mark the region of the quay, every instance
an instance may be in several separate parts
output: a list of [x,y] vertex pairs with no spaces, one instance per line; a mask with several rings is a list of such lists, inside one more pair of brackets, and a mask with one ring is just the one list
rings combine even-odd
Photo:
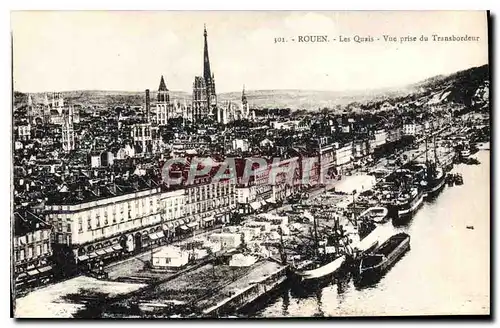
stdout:
[[[205,316],[213,316],[218,317],[229,314],[238,312],[244,307],[254,304],[257,300],[266,296],[271,293],[287,280],[287,272],[288,266],[279,264],[273,261],[264,261],[246,275],[222,289],[216,296],[210,299],[199,302],[199,308],[203,308],[202,313]],[[209,308],[205,308],[208,304]]]
[[[193,315],[208,317],[219,316],[234,313],[271,292],[284,283],[287,277],[287,266],[283,265],[272,259],[262,259],[251,266],[235,268],[227,265],[218,265],[208,262],[187,269],[162,281],[145,286],[124,297],[115,298],[110,306],[107,306],[105,317],[128,316],[134,316],[134,312],[129,309],[135,307],[142,316],[151,317],[169,317],[177,315],[189,317]],[[124,313],[119,311],[125,309]]]

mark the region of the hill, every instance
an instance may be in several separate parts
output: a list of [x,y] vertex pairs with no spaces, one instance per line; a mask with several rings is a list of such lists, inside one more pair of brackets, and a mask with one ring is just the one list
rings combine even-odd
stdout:
[[447,76],[438,76],[413,85],[420,90],[422,100],[427,104],[453,103],[470,107],[483,108],[489,105],[489,96],[490,78],[488,65],[483,65],[454,73]]
[[[435,104],[451,102],[471,106],[485,106],[489,96],[489,65],[484,65],[457,72],[448,76],[439,75],[403,88],[357,91],[344,92],[305,90],[246,90],[248,100],[252,108],[284,108],[314,110],[325,108],[338,108],[354,103],[361,104],[382,102],[386,100],[407,98],[418,99],[421,104]],[[142,106],[144,102],[144,92],[116,91],[90,90],[61,92],[67,101],[74,104],[112,106],[127,104],[133,106]],[[230,92],[218,94],[219,104],[229,100],[238,104],[241,100],[241,92]],[[191,94],[187,92],[176,91],[171,91],[171,100],[191,100]],[[16,92],[14,96],[15,108],[27,102],[27,94]],[[43,102],[45,93],[31,94],[35,102]],[[157,91],[151,91],[151,98],[155,99]]]

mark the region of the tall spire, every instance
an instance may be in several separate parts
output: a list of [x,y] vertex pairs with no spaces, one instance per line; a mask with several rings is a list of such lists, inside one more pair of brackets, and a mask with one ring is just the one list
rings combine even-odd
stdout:
[[208,50],[207,33],[206,26],[204,23],[204,78],[206,83],[210,81],[212,77],[210,66]]
[[245,104],[246,104],[247,100],[245,93],[245,85],[243,85],[242,94],[242,103]]
[[161,79],[158,91],[168,91],[167,86],[166,88],[166,83],[165,83],[163,75],[162,74]]

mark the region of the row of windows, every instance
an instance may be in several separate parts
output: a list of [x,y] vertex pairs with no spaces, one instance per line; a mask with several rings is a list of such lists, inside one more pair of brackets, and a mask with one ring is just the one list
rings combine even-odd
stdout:
[[234,199],[224,198],[221,203],[217,206],[215,201],[209,202],[211,201],[194,204],[196,205],[190,207],[190,214],[194,214],[201,213],[220,207],[228,206],[235,203]]
[[167,207],[170,207],[173,203],[173,205],[177,205],[182,203],[182,198],[178,199],[180,198],[176,198],[172,199],[167,199],[166,202]]
[[[220,189],[218,190],[234,188],[234,184],[226,183],[221,183],[223,182],[219,183],[213,183],[188,189],[188,193],[192,193],[200,191],[200,190],[204,192],[205,191],[212,190]],[[209,178],[204,178],[202,179],[203,181],[201,182],[207,182]]]
[[[116,225],[100,228],[92,230],[92,237],[100,237],[115,233],[116,233],[123,228],[127,230],[149,224],[154,223],[153,218],[147,217],[142,219],[137,219],[133,221],[126,222],[120,227]],[[57,233],[54,237],[54,242],[60,244],[64,244],[71,245],[73,239],[71,234]],[[160,222],[159,218],[156,222]],[[81,233],[84,231],[80,230],[79,232]]]
[[70,234],[67,235],[63,234],[57,234],[56,237],[57,243],[60,244],[65,244],[70,245],[72,239]]
[[[136,213],[132,213],[130,203],[128,207],[123,203],[117,206],[113,206],[111,215],[108,215],[109,211],[92,211],[86,215],[87,230],[97,229],[108,225],[135,219],[139,216],[157,214],[156,206],[154,206],[153,200],[150,200],[150,205],[149,210],[140,211],[139,200],[135,200]],[[175,198],[172,202],[175,206],[171,206],[170,200],[168,200],[168,210],[162,213],[168,214],[180,212],[180,201]],[[71,233],[71,224],[67,223],[65,227],[60,216],[57,225],[57,231],[62,232],[66,231]],[[84,217],[78,217],[78,231],[82,232],[85,214]],[[69,219],[70,215],[66,215],[66,219]],[[146,204],[143,199],[142,205]],[[157,204],[161,201],[157,200]],[[117,212],[117,207],[120,212]],[[93,218],[92,215],[96,215]]]
[[24,236],[19,237],[15,239],[15,246],[34,243],[32,242],[36,241],[39,241],[43,239],[48,239],[49,237],[49,230],[38,230],[31,233],[29,233]]
[[[141,213],[138,213],[134,216],[130,210],[125,213],[121,213],[118,215],[112,215],[110,219],[106,214],[101,220],[100,216],[95,217],[93,221],[91,217],[87,217],[87,231],[95,229],[100,229],[101,227],[105,227],[109,225],[113,225],[119,222],[121,223],[132,220],[136,219],[139,217],[141,217]],[[80,216],[78,219],[78,231],[83,233],[83,220]],[[143,214],[150,215],[159,214],[151,209],[148,214],[148,212],[142,213]],[[172,208],[169,208],[165,213],[168,218],[172,212]],[[181,210],[176,205],[173,211],[175,213]],[[62,223],[59,223],[59,231],[62,231]],[[67,228],[69,233],[71,230],[71,226],[69,223]]]
[[143,130],[139,128],[138,128],[136,129],[135,130],[135,137],[142,137],[143,135],[146,136],[146,137],[151,136],[151,131],[148,129],[144,129],[144,134],[143,134]]
[[[220,193],[222,194],[217,193],[217,195],[207,196],[203,195],[195,195],[191,197],[191,202],[195,202],[207,200],[213,200],[218,199],[222,196],[234,195],[233,194],[235,193],[231,192],[230,194],[228,193]],[[189,202],[190,201],[186,202],[189,203]]]
[[[211,197],[223,195],[227,195],[234,192],[234,187],[230,188],[226,187],[219,188],[215,188],[206,186],[202,186],[204,187],[201,187],[189,189],[188,194],[190,198],[194,196],[195,197],[207,198]],[[212,186],[214,185],[209,185]]]
[[27,259],[31,259],[39,256],[48,254],[49,252],[49,244],[47,243],[43,243],[43,245],[38,245],[35,247],[31,246],[27,248],[27,252],[25,249],[21,249],[15,252],[15,260],[17,261],[21,261]]
[[[127,202],[123,202],[102,207],[89,210],[91,215],[98,215],[102,214],[105,215],[108,213],[110,208],[112,214],[118,212],[124,212],[133,208],[137,210],[141,208],[147,208],[148,203],[150,208],[154,208],[160,206],[160,198],[146,200],[146,197]],[[71,215],[66,213],[66,219],[69,219]],[[62,210],[62,208],[59,209]]]
[[[92,230],[92,237],[99,237],[108,235],[116,233],[120,230],[128,230],[150,224],[162,221],[159,219],[154,220],[154,217],[147,217],[142,219],[136,219],[132,221],[121,223],[121,226],[117,225],[114,225],[102,228]],[[84,231],[79,231],[82,232]]]

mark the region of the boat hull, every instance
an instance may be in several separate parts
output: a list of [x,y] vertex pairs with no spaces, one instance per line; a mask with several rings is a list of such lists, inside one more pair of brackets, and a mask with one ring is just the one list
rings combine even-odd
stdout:
[[425,194],[425,200],[429,200],[432,199],[438,195],[443,189],[446,183],[446,179],[444,175],[443,176],[443,177],[434,182],[428,189]]
[[337,269],[319,276],[310,277],[304,274],[305,270],[298,270],[290,269],[289,274],[289,279],[292,288],[301,291],[308,291],[317,289],[336,282],[336,281],[350,272],[353,261],[351,257],[347,257],[345,261]]
[[[356,283],[360,285],[372,283],[379,281],[382,276],[408,251],[410,250],[410,239],[409,235],[403,234],[407,236],[402,240],[398,244],[390,253],[385,256],[383,256],[383,260],[378,264],[374,266],[366,268],[362,268],[360,263],[359,269],[356,276]],[[376,256],[382,256],[378,254],[376,249],[373,254],[365,256],[366,258]],[[381,248],[385,245],[383,243],[380,248]]]
[[370,207],[362,213],[360,215],[358,219],[360,220],[364,220],[365,218],[377,223],[382,223],[386,221],[388,217],[388,209],[385,207]]
[[399,223],[403,223],[407,220],[412,217],[412,215],[416,213],[423,203],[424,195],[422,192],[419,192],[414,199],[405,204],[401,205],[392,205],[397,208],[391,212],[395,214],[393,218],[393,223],[397,224]]

